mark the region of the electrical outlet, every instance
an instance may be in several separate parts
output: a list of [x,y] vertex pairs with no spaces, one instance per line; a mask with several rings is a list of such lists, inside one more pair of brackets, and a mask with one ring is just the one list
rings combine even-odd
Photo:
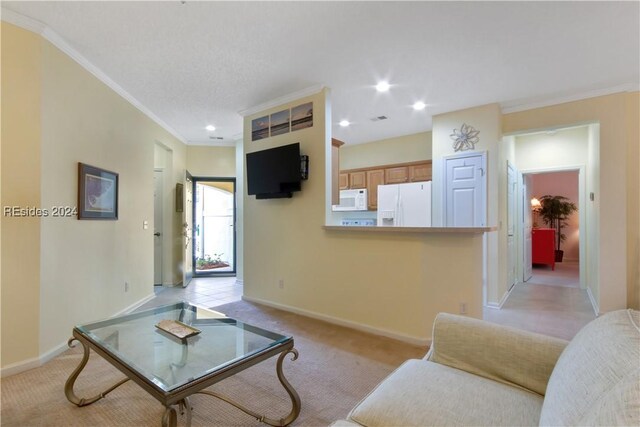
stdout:
[[130,287],[129,283],[125,281],[124,284],[124,291],[127,292],[128,292]]
[[467,304],[464,302],[460,302],[460,306],[459,311],[460,314],[467,314]]
[[280,289],[284,289],[284,281],[283,279],[279,279],[278,286]]

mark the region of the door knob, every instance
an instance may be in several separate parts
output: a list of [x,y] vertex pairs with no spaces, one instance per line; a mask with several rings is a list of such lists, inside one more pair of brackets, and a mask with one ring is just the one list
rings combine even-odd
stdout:
[[159,236],[157,237],[161,236],[161,233],[160,232],[156,232],[155,231],[154,236]]

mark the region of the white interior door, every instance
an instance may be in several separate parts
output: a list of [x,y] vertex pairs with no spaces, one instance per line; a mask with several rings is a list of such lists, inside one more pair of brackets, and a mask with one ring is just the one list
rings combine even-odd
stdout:
[[445,227],[470,227],[486,225],[486,153],[471,153],[445,158],[445,187],[444,191],[445,199]]
[[516,219],[517,215],[516,192],[517,181],[516,180],[516,169],[511,163],[507,161],[507,284],[509,289],[516,283],[516,248],[515,244],[516,236]]
[[532,188],[531,175],[523,175],[523,198],[522,202],[523,216],[523,232],[524,236],[523,241],[523,255],[524,253],[523,262],[523,282],[528,281],[532,275],[532,229],[533,221],[531,208]]
[[154,285],[163,285],[162,270],[163,246],[163,237],[162,233],[163,227],[163,174],[162,170],[155,170],[154,173]]
[[190,282],[193,276],[193,180],[191,174],[186,170],[184,182],[183,209],[183,245],[184,249],[183,256],[183,286],[186,287]]

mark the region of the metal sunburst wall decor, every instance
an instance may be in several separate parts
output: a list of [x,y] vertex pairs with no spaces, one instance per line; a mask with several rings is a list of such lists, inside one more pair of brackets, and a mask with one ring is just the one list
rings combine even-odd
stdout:
[[459,151],[473,150],[475,145],[475,144],[479,142],[479,131],[473,127],[464,123],[463,123],[459,131],[455,128],[450,136],[454,142],[453,147],[456,152]]

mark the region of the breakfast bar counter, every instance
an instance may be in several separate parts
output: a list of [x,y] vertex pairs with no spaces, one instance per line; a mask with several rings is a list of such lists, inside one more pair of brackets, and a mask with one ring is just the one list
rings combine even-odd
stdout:
[[387,233],[391,232],[396,233],[434,233],[441,234],[445,233],[458,234],[479,234],[487,232],[496,231],[498,227],[389,227],[367,226],[340,226],[326,225],[322,227],[329,231],[358,231],[378,233]]

